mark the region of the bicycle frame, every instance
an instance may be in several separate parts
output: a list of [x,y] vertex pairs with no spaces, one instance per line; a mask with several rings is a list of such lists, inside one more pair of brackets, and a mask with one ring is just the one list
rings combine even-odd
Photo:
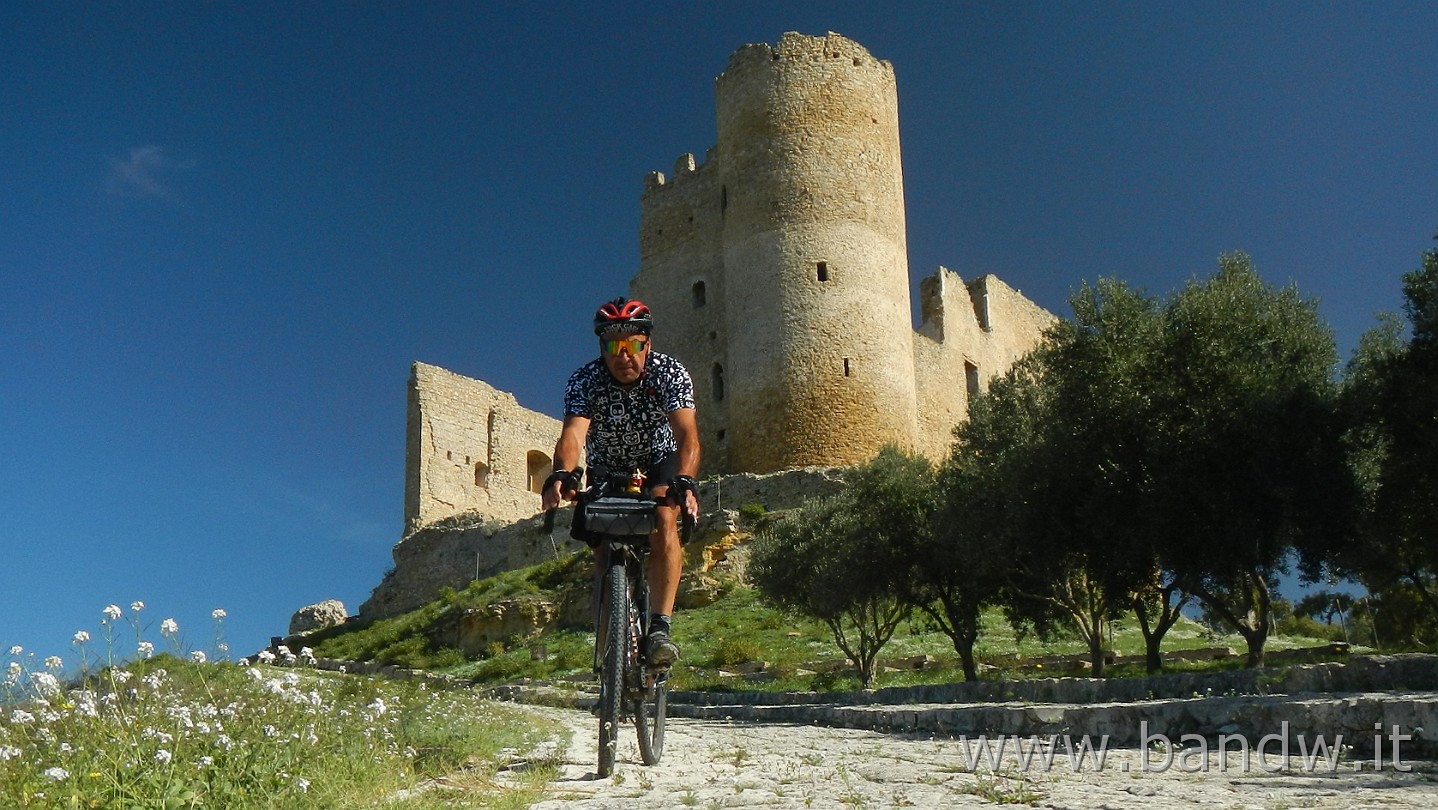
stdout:
[[[587,530],[603,527],[596,545],[595,606],[596,640],[593,664],[601,684],[598,712],[600,717],[598,776],[605,777],[612,773],[620,724],[627,718],[634,719],[642,759],[647,766],[657,764],[662,754],[667,697],[668,667],[649,667],[639,647],[648,630],[650,592],[647,579],[647,558],[650,548],[650,534],[656,527],[658,501],[645,495],[612,494],[617,487],[601,480],[581,495]],[[685,519],[685,536],[690,532],[691,522]],[[546,517],[546,526],[552,526],[552,514]]]

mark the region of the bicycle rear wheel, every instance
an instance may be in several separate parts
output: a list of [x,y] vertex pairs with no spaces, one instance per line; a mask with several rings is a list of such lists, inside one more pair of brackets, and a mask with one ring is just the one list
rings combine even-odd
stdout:
[[667,680],[661,679],[649,686],[635,703],[635,722],[638,733],[639,748],[644,765],[658,765],[663,752],[667,699]]
[[603,607],[605,638],[601,662],[600,722],[597,773],[600,778],[608,777],[613,771],[624,690],[623,675],[626,653],[630,646],[627,600],[627,579],[624,564],[611,563],[605,575],[603,595]]

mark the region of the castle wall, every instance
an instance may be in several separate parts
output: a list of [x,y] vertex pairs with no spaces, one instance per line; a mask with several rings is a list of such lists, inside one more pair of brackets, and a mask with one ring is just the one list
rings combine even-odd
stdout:
[[692,154],[679,157],[671,179],[656,171],[649,176],[641,203],[640,243],[641,271],[630,283],[630,297],[646,302],[655,313],[654,349],[677,356],[690,372],[695,388],[696,409],[705,469],[719,470],[728,468],[728,430],[724,401],[728,367],[725,310],[726,295],[722,253],[722,182],[713,157],[697,167]]
[[436,521],[461,512],[476,511],[495,520],[513,521],[533,515],[540,510],[539,486],[552,470],[551,454],[562,424],[556,419],[521,407],[512,395],[483,383],[422,362],[413,364],[408,399],[404,511],[406,535]]
[[905,231],[895,82],[891,65],[874,59],[859,45],[836,35],[820,38],[785,33],[778,46],[748,45],[736,52],[716,84],[719,168],[723,179],[723,247],[729,363],[726,396],[730,468],[758,472],[808,465],[846,465],[866,459],[883,442],[911,446],[916,429]]
[[1038,344],[1043,330],[1056,319],[994,276],[986,275],[965,284],[954,272],[942,267],[920,283],[921,324],[915,342],[916,389],[920,422],[916,447],[930,458],[944,458],[953,442],[952,429],[967,417],[969,397],[987,387],[991,379],[1006,372],[1014,363]]
[[1035,345],[1051,316],[990,275],[968,283],[943,268],[921,284],[922,326],[912,332],[896,89],[893,67],[838,34],[812,38],[788,32],[777,45],[747,45],[736,51],[715,86],[718,142],[699,166],[688,153],[678,158],[671,178],[651,172],[641,200],[641,269],[630,284],[631,296],[648,302],[656,313],[655,346],[682,360],[693,375],[706,473],[760,472],[809,465],[848,465],[867,459],[887,442],[940,458],[947,452],[953,427],[967,416],[969,397]]

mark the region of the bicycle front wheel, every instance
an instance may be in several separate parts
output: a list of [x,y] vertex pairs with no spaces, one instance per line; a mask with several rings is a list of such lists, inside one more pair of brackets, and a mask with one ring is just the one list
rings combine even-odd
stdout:
[[663,753],[667,698],[667,681],[662,679],[656,681],[646,689],[635,705],[635,722],[638,733],[639,747],[644,764],[650,766],[658,764]]
[[623,676],[625,657],[630,644],[627,598],[628,583],[624,564],[610,564],[606,573],[603,588],[603,608],[605,639],[601,662],[600,722],[597,773],[600,778],[608,777],[612,773],[615,760],[624,689]]

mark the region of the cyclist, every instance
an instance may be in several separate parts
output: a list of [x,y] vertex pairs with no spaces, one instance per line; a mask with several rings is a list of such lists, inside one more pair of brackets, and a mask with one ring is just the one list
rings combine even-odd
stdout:
[[[543,486],[543,509],[554,509],[562,498],[573,501],[581,484],[576,469],[583,448],[590,468],[590,480],[631,476],[636,469],[644,473],[650,494],[662,502],[657,508],[658,527],[651,538],[648,571],[651,596],[649,631],[643,650],[651,665],[668,666],[680,656],[670,636],[670,622],[681,573],[682,559],[677,523],[680,507],[696,521],[699,513],[695,481],[701,459],[691,376],[677,359],[653,350],[650,340],[654,318],[646,304],[620,297],[602,305],[594,316],[594,331],[599,339],[601,355],[571,374],[564,393],[564,422],[554,453],[554,472]],[[598,570],[603,572],[607,550],[602,544],[596,549]],[[672,493],[677,506],[661,500]]]

